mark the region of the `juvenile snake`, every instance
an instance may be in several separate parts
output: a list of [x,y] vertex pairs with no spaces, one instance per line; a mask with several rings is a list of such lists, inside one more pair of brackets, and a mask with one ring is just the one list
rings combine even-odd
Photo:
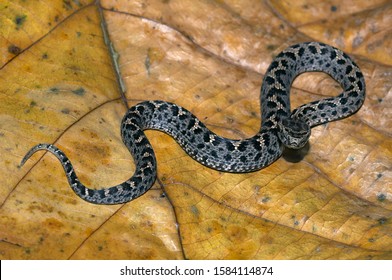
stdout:
[[[60,161],[65,171],[70,186],[78,196],[89,202],[99,204],[118,204],[130,201],[145,193],[153,184],[157,175],[157,164],[154,152],[150,143],[143,131],[147,129],[159,130],[171,135],[192,158],[206,166],[225,172],[248,172],[264,168],[279,158],[282,154],[284,147],[299,149],[306,144],[310,136],[311,128],[318,125],[350,116],[360,109],[365,99],[365,81],[360,69],[345,53],[331,46],[322,43],[310,42],[291,46],[282,52],[273,60],[264,77],[261,90],[261,104],[262,118],[260,131],[254,136],[248,139],[234,140],[223,138],[210,131],[203,123],[187,110],[175,104],[163,101],[144,101],[130,108],[121,121],[121,133],[123,141],[134,158],[136,169],[132,177],[118,185],[98,190],[87,188],[79,180],[70,161],[62,151],[50,144],[38,144],[29,151],[22,160],[20,166],[24,164],[28,158],[38,150],[46,150],[54,154]],[[304,104],[291,112],[289,94],[291,85],[296,76],[307,71],[323,71],[339,82],[344,91],[340,95]]]

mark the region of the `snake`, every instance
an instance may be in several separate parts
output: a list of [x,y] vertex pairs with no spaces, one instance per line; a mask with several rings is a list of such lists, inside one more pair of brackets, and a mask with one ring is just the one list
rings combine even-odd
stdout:
[[[120,204],[129,202],[141,196],[151,188],[157,178],[157,161],[152,146],[143,130],[149,129],[162,131],[173,137],[188,155],[201,164],[219,171],[237,173],[253,172],[262,169],[276,161],[282,154],[285,149],[301,149],[307,144],[313,127],[350,116],[359,110],[365,99],[365,82],[363,74],[355,62],[344,52],[332,46],[318,42],[306,42],[293,45],[280,52],[272,61],[264,76],[260,92],[261,122],[260,130],[252,137],[245,139],[230,139],[219,136],[206,127],[196,116],[186,109],[173,103],[159,100],[143,101],[128,109],[122,120],[120,128],[123,142],[135,161],[135,171],[129,179],[115,186],[98,189],[90,188],[81,183],[68,157],[55,145],[42,143],[31,148],[21,161],[19,168],[37,151],[45,150],[53,154],[60,161],[72,190],[81,198],[88,202],[96,204]],[[295,78],[303,72],[325,72],[340,84],[343,90],[339,95],[310,102],[290,111],[290,89]]]

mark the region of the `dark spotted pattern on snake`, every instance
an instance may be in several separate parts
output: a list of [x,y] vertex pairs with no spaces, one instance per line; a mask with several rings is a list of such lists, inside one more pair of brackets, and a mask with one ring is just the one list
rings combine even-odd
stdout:
[[[117,186],[96,190],[85,187],[79,180],[70,161],[61,150],[50,144],[38,144],[29,151],[23,159],[20,166],[33,154],[39,150],[46,150],[54,154],[60,161],[65,171],[70,186],[78,196],[89,202],[99,204],[118,204],[130,201],[145,193],[153,184],[157,175],[157,164],[154,152],[150,143],[143,131],[147,129],[159,130],[171,135],[192,158],[204,165],[220,171],[231,172],[251,172],[268,166],[280,157],[284,148],[300,149],[308,142],[312,127],[328,122],[347,117],[358,111],[365,99],[365,83],[363,75],[357,65],[344,52],[323,43],[311,42],[294,45],[284,50],[273,60],[264,77],[261,90],[261,103],[262,119],[260,131],[254,136],[248,139],[234,140],[223,138],[210,131],[203,123],[187,110],[175,104],[163,101],[146,101],[129,108],[121,123],[121,133],[123,141],[134,158],[136,169],[132,177]],[[318,70],[326,73],[339,82],[344,91],[340,95],[302,105],[291,112],[290,107],[290,90],[292,82],[300,73]]]

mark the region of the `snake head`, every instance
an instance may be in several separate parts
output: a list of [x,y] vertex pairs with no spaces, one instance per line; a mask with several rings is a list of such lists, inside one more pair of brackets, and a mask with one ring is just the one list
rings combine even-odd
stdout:
[[304,121],[299,119],[287,118],[283,118],[279,123],[278,136],[280,140],[284,146],[293,149],[300,149],[305,146],[309,139],[311,132],[310,126]]

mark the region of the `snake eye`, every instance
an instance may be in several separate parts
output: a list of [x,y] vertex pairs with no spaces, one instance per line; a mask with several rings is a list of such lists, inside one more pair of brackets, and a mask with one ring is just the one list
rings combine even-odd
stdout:
[[285,118],[280,121],[279,125],[278,136],[283,145],[289,148],[294,149],[299,149],[303,147],[308,141],[310,136],[311,130],[309,125],[304,121],[297,119]]

